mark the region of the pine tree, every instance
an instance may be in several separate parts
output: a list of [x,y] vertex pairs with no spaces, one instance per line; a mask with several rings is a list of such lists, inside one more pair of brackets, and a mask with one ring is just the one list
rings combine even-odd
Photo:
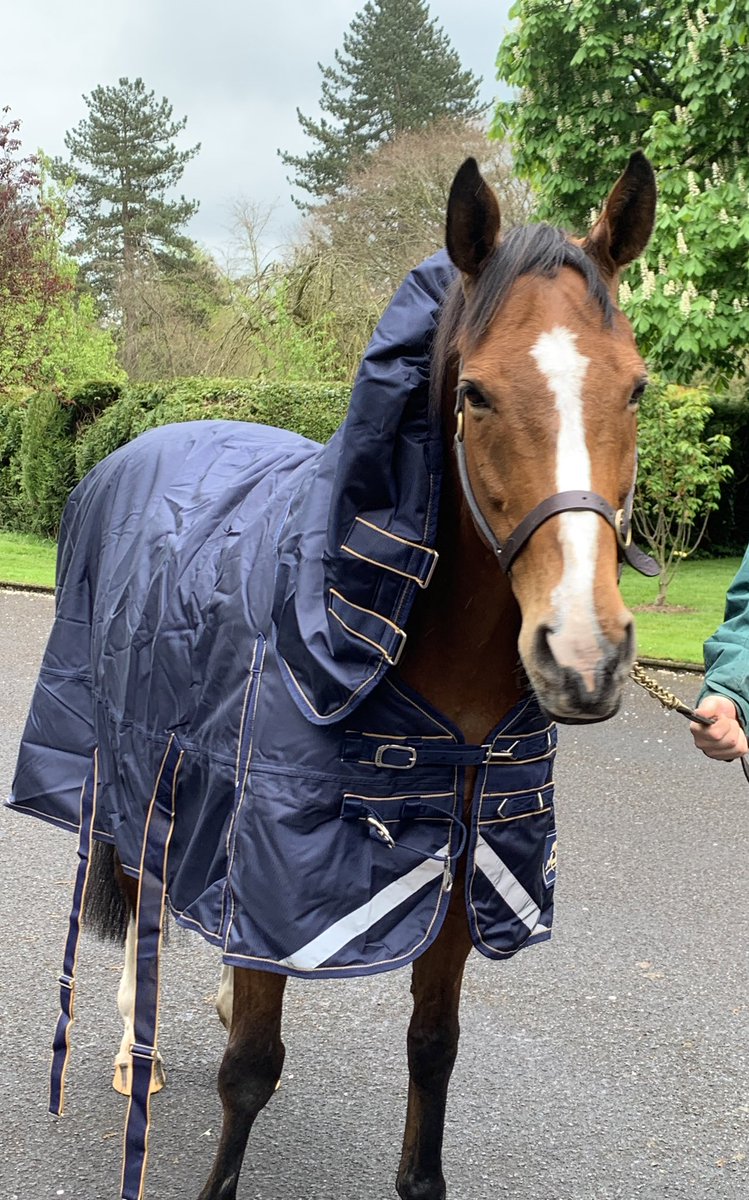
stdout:
[[64,137],[71,161],[56,160],[53,167],[57,179],[74,179],[70,205],[78,234],[70,250],[82,259],[83,275],[106,309],[112,307],[116,287],[133,276],[146,261],[168,267],[191,252],[192,243],[180,230],[199,207],[195,201],[166,199],[166,193],[178,183],[186,165],[200,149],[199,145],[178,151],[174,140],[186,127],[186,117],[174,122],[171,104],[164,97],[158,102],[153,91],[147,91],[141,79],[120,78],[116,86],[99,86],[84,98],[89,108],[89,115]]
[[[318,64],[323,77],[320,107],[324,114],[318,122],[296,111],[302,129],[317,145],[302,157],[279,151],[284,164],[298,173],[289,181],[318,199],[328,199],[343,190],[348,172],[360,168],[374,148],[403,131],[421,129],[444,117],[477,117],[483,109],[477,98],[481,80],[463,68],[447,36],[430,16],[426,0],[369,0],[355,17],[343,39],[343,51],[335,50],[335,67]],[[309,204],[297,201],[300,208],[310,208]]]

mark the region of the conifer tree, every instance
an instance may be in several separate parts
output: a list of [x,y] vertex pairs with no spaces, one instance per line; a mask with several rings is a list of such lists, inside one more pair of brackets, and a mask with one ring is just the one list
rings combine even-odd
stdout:
[[146,260],[168,267],[190,253],[193,244],[181,231],[199,205],[184,198],[167,199],[167,194],[179,181],[186,165],[200,149],[199,145],[180,151],[174,141],[185,128],[187,119],[173,120],[171,104],[164,98],[157,100],[153,91],[147,91],[142,79],[120,78],[116,86],[98,86],[86,97],[90,114],[64,137],[71,160],[54,162],[54,174],[59,180],[74,178],[70,201],[77,234],[70,250],[82,260],[83,275],[106,309],[111,306],[116,288],[133,276]]
[[[335,66],[318,65],[323,76],[320,106],[323,115],[318,122],[296,110],[301,127],[316,145],[302,157],[279,151],[284,164],[297,172],[291,182],[317,199],[327,199],[341,192],[350,171],[361,168],[372,150],[401,132],[425,127],[444,117],[468,118],[481,114],[478,92],[481,80],[462,68],[458,54],[443,31],[430,16],[426,0],[368,0],[343,36],[343,50],[335,50]],[[297,201],[300,208],[310,208],[310,204]]]

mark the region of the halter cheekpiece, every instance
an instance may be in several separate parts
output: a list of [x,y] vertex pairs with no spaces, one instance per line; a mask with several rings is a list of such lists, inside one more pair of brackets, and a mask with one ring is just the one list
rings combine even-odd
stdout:
[[481,510],[471,484],[466,463],[464,443],[464,395],[458,391],[455,410],[457,423],[454,441],[459,478],[464,495],[476,527],[495,555],[502,570],[508,575],[513,562],[536,530],[548,519],[563,512],[578,511],[592,511],[601,516],[614,529],[619,549],[619,557],[644,576],[658,576],[660,568],[654,559],[639,549],[633,542],[631,522],[635,480],[622,508],[614,509],[605,498],[595,492],[570,490],[553,494],[540,502],[524,516],[504,543],[500,543]]

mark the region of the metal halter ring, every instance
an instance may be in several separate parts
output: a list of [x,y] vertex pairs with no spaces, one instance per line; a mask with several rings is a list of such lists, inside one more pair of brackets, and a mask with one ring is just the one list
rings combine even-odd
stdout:
[[618,543],[623,550],[628,549],[632,541],[632,522],[628,521],[626,535],[622,534],[622,527],[626,519],[625,509],[621,508],[616,513],[614,517],[614,526]]

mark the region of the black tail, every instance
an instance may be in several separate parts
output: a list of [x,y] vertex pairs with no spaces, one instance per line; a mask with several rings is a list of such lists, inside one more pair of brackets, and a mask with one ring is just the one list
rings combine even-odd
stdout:
[[107,843],[95,841],[92,847],[90,869],[83,913],[83,924],[103,940],[109,940],[124,946],[132,908],[121,882],[122,874],[114,847]]

